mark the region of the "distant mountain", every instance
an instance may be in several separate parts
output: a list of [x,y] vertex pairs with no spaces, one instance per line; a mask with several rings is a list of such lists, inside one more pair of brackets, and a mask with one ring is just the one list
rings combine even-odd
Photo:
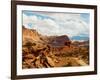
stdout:
[[69,39],[73,40],[89,40],[89,37],[79,36],[73,36],[73,37]]
[[82,47],[89,47],[89,40],[85,41],[74,41],[73,40],[72,45]]
[[63,36],[59,36],[53,37],[55,38],[51,40],[53,41],[50,42],[51,45],[55,47],[66,46],[68,42],[69,44],[71,42],[68,36],[66,35],[61,35]]

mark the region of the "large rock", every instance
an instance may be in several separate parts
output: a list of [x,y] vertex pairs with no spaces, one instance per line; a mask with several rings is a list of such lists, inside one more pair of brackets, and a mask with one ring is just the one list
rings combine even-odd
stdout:
[[54,47],[57,47],[70,46],[71,42],[71,41],[67,35],[63,35],[61,36],[57,36],[53,38],[55,39],[51,39],[53,40],[49,43]]

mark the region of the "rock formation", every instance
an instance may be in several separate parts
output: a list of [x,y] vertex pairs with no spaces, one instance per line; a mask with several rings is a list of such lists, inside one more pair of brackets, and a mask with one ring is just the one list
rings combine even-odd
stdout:
[[[22,61],[23,59],[22,63],[22,67],[23,69],[28,68],[45,68],[52,67],[56,67],[60,66],[58,67],[65,66],[63,65],[69,66],[70,63],[70,66],[81,66],[89,64],[88,59],[88,53],[89,53],[88,49],[82,46],[82,49],[81,47],[75,46],[73,45],[76,45],[76,43],[72,43],[68,36],[67,35],[57,36],[46,36],[39,34],[36,30],[32,29],[28,29],[23,26],[22,31]],[[84,45],[84,43],[81,43],[81,45]],[[89,42],[85,43],[85,44],[89,44],[87,43]],[[78,45],[80,43],[77,44]]]

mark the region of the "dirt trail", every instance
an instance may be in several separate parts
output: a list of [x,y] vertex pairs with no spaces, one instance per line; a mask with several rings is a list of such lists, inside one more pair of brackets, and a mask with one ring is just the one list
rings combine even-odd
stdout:
[[86,66],[87,65],[83,60],[73,57],[61,57],[60,59],[59,57],[59,62],[54,64],[56,65],[54,66],[58,67],[62,67],[61,66],[65,67],[72,66]]

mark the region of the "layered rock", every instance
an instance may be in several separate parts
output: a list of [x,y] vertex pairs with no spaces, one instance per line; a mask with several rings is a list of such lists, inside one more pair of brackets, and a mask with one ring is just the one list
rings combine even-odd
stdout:
[[23,54],[23,68],[37,68],[50,67],[54,67],[54,64],[56,60],[55,61],[55,57],[51,50],[51,48],[41,36],[38,32],[35,31],[37,30],[26,29],[24,26],[23,28],[23,46],[22,50]]

